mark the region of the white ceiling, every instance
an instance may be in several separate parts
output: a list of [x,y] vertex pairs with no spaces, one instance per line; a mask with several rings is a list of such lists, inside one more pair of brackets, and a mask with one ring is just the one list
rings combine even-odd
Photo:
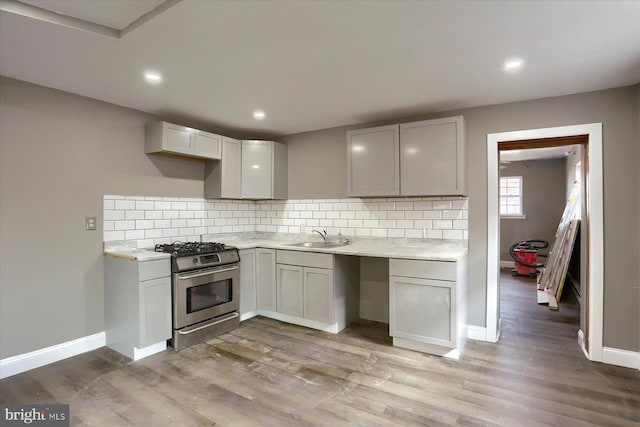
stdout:
[[[561,95],[634,84],[640,81],[640,2],[636,1],[286,1],[224,1],[184,0],[118,39],[48,23],[4,11],[0,12],[0,74],[176,119],[201,122],[249,137],[273,136],[356,123],[460,108]],[[510,75],[502,71],[503,61],[514,56],[525,58],[524,69]],[[141,73],[150,68],[163,74],[164,82],[156,87],[145,84]],[[268,117],[259,123],[250,115],[254,109],[264,109]]]
[[151,11],[164,2],[164,0],[81,0],[20,0],[20,2],[32,5],[55,13],[62,14],[120,30],[125,28],[143,15]]

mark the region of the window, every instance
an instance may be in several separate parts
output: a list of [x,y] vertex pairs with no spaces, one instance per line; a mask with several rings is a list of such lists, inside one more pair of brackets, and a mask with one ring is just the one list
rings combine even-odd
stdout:
[[523,216],[522,203],[522,176],[513,176],[511,177],[500,177],[500,216]]

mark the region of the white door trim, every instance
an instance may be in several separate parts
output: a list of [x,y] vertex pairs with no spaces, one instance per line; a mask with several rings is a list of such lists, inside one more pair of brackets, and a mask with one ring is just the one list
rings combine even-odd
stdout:
[[586,177],[586,184],[589,194],[587,210],[589,233],[588,281],[589,285],[588,330],[588,358],[594,361],[602,361],[603,333],[603,283],[604,279],[603,204],[603,158],[602,123],[593,123],[577,125],[487,134],[487,176],[488,182],[487,199],[487,300],[486,325],[487,341],[496,342],[499,336],[499,319],[498,304],[499,292],[498,288],[499,274],[499,198],[498,194],[499,184],[499,163],[498,142],[582,135],[588,134],[589,173]]

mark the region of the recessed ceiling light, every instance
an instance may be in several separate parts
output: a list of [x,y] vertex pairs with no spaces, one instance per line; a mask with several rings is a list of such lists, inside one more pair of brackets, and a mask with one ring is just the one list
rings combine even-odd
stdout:
[[517,71],[521,69],[523,64],[523,60],[518,58],[511,58],[513,59],[506,60],[503,65],[503,70],[509,72]]
[[253,115],[254,119],[259,120],[263,120],[266,116],[264,111],[261,110],[257,110],[253,112]]
[[147,82],[151,84],[158,84],[162,82],[162,76],[160,73],[153,71],[145,71],[144,73],[144,77]]

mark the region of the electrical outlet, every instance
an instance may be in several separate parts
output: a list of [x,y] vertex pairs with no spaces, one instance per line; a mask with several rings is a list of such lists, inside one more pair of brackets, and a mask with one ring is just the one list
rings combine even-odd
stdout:
[[301,224],[300,227],[300,232],[304,234],[306,233],[306,224]]
[[85,226],[87,231],[95,231],[97,228],[96,221],[96,217],[85,217]]

